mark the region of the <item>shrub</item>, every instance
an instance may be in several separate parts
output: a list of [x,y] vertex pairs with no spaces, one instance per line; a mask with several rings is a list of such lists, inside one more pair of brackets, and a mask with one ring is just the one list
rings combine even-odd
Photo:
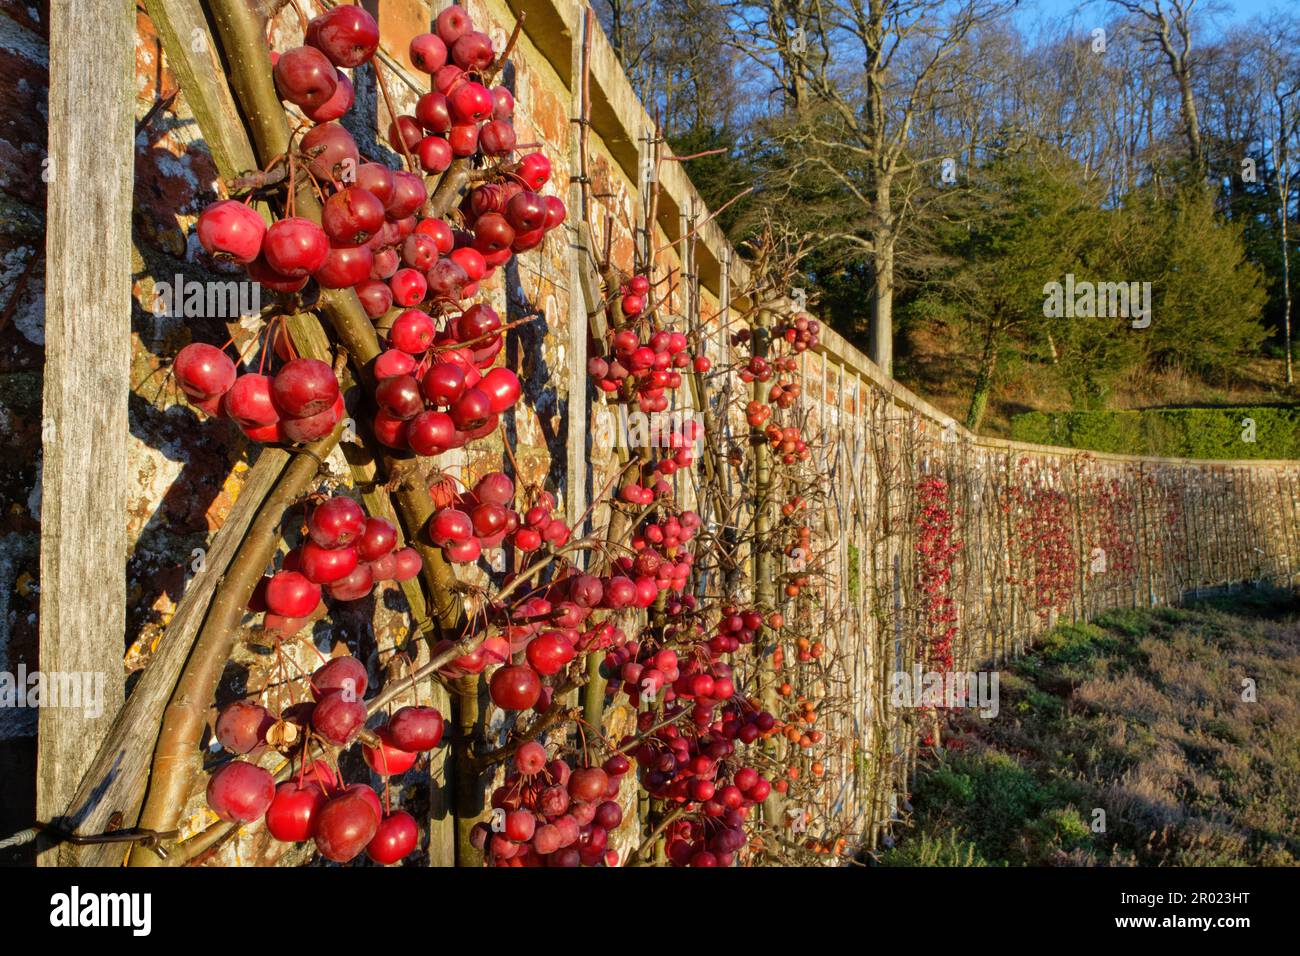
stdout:
[[[1025,413],[1012,418],[1012,437],[1018,441],[1086,449],[1106,453],[1217,460],[1254,459],[1300,459],[1300,408],[1267,406],[1234,406],[1214,408],[1176,408]],[[1254,422],[1254,442],[1243,440],[1245,418]]]

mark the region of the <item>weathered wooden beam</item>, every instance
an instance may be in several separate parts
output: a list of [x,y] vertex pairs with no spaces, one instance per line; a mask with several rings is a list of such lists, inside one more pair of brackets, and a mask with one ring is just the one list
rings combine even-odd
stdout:
[[[204,568],[189,582],[157,648],[72,797],[67,803],[65,827],[82,834],[105,832],[110,816],[119,812],[126,826],[133,825],[139,814],[162,715],[207,612],[208,605],[264,499],[279,480],[291,456],[283,449],[265,448],[245,478],[240,494],[205,556]],[[108,843],[87,846],[63,845],[59,858],[61,865],[116,866],[123,862],[123,845]]]
[[[43,819],[61,815],[124,700],[125,581],[131,292],[131,216],[134,155],[134,5],[127,0],[53,0],[50,5],[48,188],[46,223],[46,297],[40,581],[39,664],[48,682],[90,690],[91,700],[72,707],[44,701],[39,714],[36,796],[37,814]],[[48,848],[37,858],[43,866],[57,863],[57,852]]]
[[199,0],[141,0],[145,10],[157,31],[167,58],[167,67],[173,73],[196,120],[219,173],[227,179],[258,168],[256,157],[243,126],[235,101],[226,82],[218,48],[211,38],[207,21]]

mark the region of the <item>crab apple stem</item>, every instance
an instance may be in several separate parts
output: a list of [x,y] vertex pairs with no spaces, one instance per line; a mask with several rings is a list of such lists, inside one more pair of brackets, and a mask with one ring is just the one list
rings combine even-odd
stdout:
[[376,77],[391,122],[398,130],[398,143],[406,162],[408,171],[415,173],[419,170],[410,152],[404,136],[398,124],[398,115],[395,111],[386,79],[377,59],[371,61],[371,67]]
[[487,86],[494,79],[504,66],[516,45],[522,30],[527,15],[526,11],[520,11],[513,29],[503,50],[496,60],[492,63],[484,74],[484,82]]

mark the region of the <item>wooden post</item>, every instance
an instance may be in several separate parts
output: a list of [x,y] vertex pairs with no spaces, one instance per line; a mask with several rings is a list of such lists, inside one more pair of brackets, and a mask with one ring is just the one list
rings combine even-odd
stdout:
[[[44,821],[63,814],[85,767],[94,757],[124,699],[125,583],[131,292],[131,215],[134,151],[134,5],[124,0],[56,0],[50,6],[49,119],[46,237],[46,304],[40,581],[39,665],[49,687],[67,691],[74,684],[90,693],[80,706],[41,706],[38,727],[37,814]],[[41,865],[53,865],[56,854],[48,849],[39,856]]]

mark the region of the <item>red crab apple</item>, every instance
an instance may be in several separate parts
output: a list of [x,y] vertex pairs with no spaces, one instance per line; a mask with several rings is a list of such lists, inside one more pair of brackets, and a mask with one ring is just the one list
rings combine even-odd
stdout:
[[302,572],[310,580],[318,584],[329,584],[337,582],[351,574],[356,568],[358,561],[356,550],[352,547],[324,548],[312,541],[308,541],[301,549],[301,562]]
[[389,285],[395,305],[405,308],[418,305],[425,297],[427,290],[427,281],[425,277],[419,270],[412,268],[401,268],[395,272],[389,280]]
[[435,21],[435,28],[439,36],[447,46],[451,46],[464,34],[473,30],[473,23],[468,13],[461,7],[452,5],[441,11]]
[[374,434],[379,441],[390,448],[404,450],[409,447],[407,436],[408,422],[395,418],[381,408],[376,414],[372,423]]
[[461,268],[468,282],[475,283],[484,278],[487,268],[487,263],[482,253],[470,246],[453,249],[449,257],[450,261]]
[[481,555],[483,546],[478,538],[472,537],[464,541],[451,542],[444,547],[444,554],[447,560],[454,563],[471,563],[477,561]]
[[419,415],[408,424],[406,438],[412,451],[419,455],[426,456],[438,455],[456,446],[456,425],[446,412],[428,411]]
[[260,252],[267,225],[254,209],[236,200],[224,200],[209,205],[201,213],[197,222],[196,229],[200,243],[209,254],[247,264],[254,260]]
[[415,149],[416,154],[422,168],[429,173],[440,173],[448,169],[455,157],[452,146],[448,140],[436,135],[430,135],[421,139]]
[[521,191],[509,200],[505,209],[506,218],[515,229],[522,232],[532,231],[541,228],[546,224],[547,208],[544,198],[532,191]]
[[225,749],[240,755],[248,753],[264,742],[266,732],[274,722],[266,708],[253,701],[241,699],[226,706],[219,715],[215,727],[215,736]]
[[376,380],[381,381],[387,378],[410,374],[418,367],[414,358],[408,354],[394,349],[383,351],[375,360],[374,373]]
[[464,71],[454,64],[447,64],[433,73],[433,84],[434,90],[447,96],[451,89],[463,81],[465,77]]
[[310,46],[303,46],[283,52],[272,69],[277,89],[283,98],[299,106],[309,109],[320,107],[334,94],[337,83],[335,66],[320,50]]
[[390,580],[394,579],[397,566],[396,553],[389,553],[368,564],[372,574],[372,582]]
[[360,854],[375,836],[378,830],[381,814],[377,812],[373,803],[358,791],[349,790],[327,802],[318,812],[315,840],[318,851],[329,860],[336,862],[348,862]]
[[419,384],[413,375],[404,375],[385,379],[377,386],[375,395],[377,403],[393,417],[404,420],[412,419],[426,409]]
[[403,859],[414,850],[418,842],[418,826],[413,816],[402,810],[397,810],[385,817],[380,823],[375,835],[366,847],[367,856],[373,861],[382,865],[388,865]]
[[504,86],[497,86],[490,89],[494,102],[494,108],[493,117],[499,120],[508,120],[512,118],[515,106],[514,98],[510,91]]
[[338,383],[330,366],[323,361],[307,358],[299,358],[286,363],[275,376],[272,383],[272,390],[276,404],[290,417],[307,417],[330,409],[340,394]]
[[517,402],[521,393],[521,385],[518,378],[512,370],[502,367],[497,367],[490,370],[476,387],[487,395],[489,407],[494,414],[499,414],[507,410]]
[[375,570],[376,564],[372,562],[358,565],[348,576],[329,585],[329,591],[331,598],[340,601],[353,601],[362,599],[370,593],[376,580]]
[[474,226],[474,247],[485,256],[508,249],[514,240],[515,232],[505,217],[498,213],[486,213],[476,220]]
[[389,333],[389,342],[390,346],[412,355],[418,355],[428,350],[433,343],[436,327],[429,315],[416,309],[408,309],[399,315],[394,321]]
[[379,744],[376,748],[365,744],[362,749],[364,759],[374,772],[383,777],[398,775],[404,773],[414,765],[418,754],[401,748],[396,745],[388,728],[381,728],[377,733]]
[[572,645],[565,641],[559,632],[547,632],[531,640],[526,649],[527,659],[532,668],[542,675],[549,676],[559,673],[569,661],[573,660],[576,653]]
[[393,551],[394,561],[394,580],[401,582],[410,580],[417,576],[422,569],[422,559],[419,553],[413,548],[407,547]]
[[313,441],[330,433],[344,416],[346,410],[342,395],[338,393],[332,406],[324,411],[308,416],[282,419],[277,425],[286,440],[300,443]]
[[449,362],[437,362],[429,368],[422,381],[422,391],[427,401],[440,406],[449,406],[463,394],[466,388],[466,373],[464,367],[458,364]]
[[431,519],[428,527],[430,539],[440,547],[446,547],[452,544],[469,540],[474,535],[474,528],[470,517],[465,512],[455,509],[447,508],[439,511]]
[[491,120],[482,127],[479,134],[479,141],[482,152],[489,156],[502,156],[512,151],[516,144],[516,134],[513,126],[508,120]]
[[600,767],[588,767],[575,770],[571,776],[568,785],[568,792],[574,800],[587,803],[603,798],[608,784],[608,777]]
[[313,729],[325,740],[329,743],[341,746],[347,745],[353,740],[363,727],[367,716],[365,705],[358,698],[349,700],[343,691],[331,691],[323,696],[317,703],[312,712],[311,720]]
[[548,231],[556,228],[565,221],[567,210],[562,200],[554,196],[545,196],[544,200],[547,211],[544,229]]
[[546,766],[547,756],[544,746],[535,741],[529,741],[520,747],[516,752],[514,760],[515,766],[522,775],[529,777],[537,775]]
[[457,249],[450,258],[440,259],[429,271],[426,276],[430,292],[435,296],[444,299],[459,298],[463,288],[470,280],[467,270],[458,260],[458,254],[465,251],[474,251]]
[[328,255],[330,249],[328,236],[320,227],[310,220],[298,216],[277,221],[267,230],[263,243],[263,251],[270,266],[283,276],[298,277],[308,275],[319,269]]
[[301,290],[307,283],[310,277],[306,275],[300,276],[286,276],[278,272],[269,265],[264,252],[246,266],[249,277],[260,285],[272,291],[282,293],[291,293]]
[[369,61],[373,56],[380,42],[379,28],[373,17],[361,7],[348,5],[336,7],[316,17],[309,23],[307,31],[307,42],[322,51],[336,67],[355,68]]
[[293,571],[279,571],[267,582],[265,597],[267,607],[271,612],[286,617],[306,617],[315,609],[320,600],[320,586],[312,582],[302,573]]
[[312,540],[323,548],[339,548],[354,541],[364,530],[366,519],[364,511],[358,503],[346,496],[337,496],[329,499],[314,509],[308,521],[308,530]]
[[524,155],[520,161],[518,174],[521,180],[534,192],[538,192],[549,181],[551,170],[551,165],[549,160],[543,152],[533,152]]
[[537,701],[541,693],[541,682],[536,672],[530,667],[522,665],[506,665],[499,668],[493,675],[490,682],[490,694],[493,701],[504,710],[524,711],[532,707]]
[[355,102],[355,89],[350,79],[341,70],[335,69],[336,85],[335,90],[331,97],[318,107],[314,108],[304,108],[304,113],[315,123],[323,123],[339,119],[349,111]]
[[471,120],[453,125],[448,135],[448,141],[453,156],[459,158],[471,157],[479,150],[478,139],[479,128],[475,122]]
[[[396,249],[391,247],[383,247],[377,242],[379,235],[371,239],[369,244],[373,251],[378,247],[378,251],[374,252],[374,260],[370,276],[370,280],[386,280],[392,277],[400,266],[400,257]],[[395,234],[396,230],[395,225],[387,222],[385,229],[392,225]],[[391,298],[392,292],[390,288],[388,291]]]
[[313,273],[313,277],[321,287],[329,289],[339,289],[350,288],[368,280],[373,268],[374,256],[373,252],[365,246],[332,246],[329,251],[323,264]]
[[416,229],[418,233],[430,235],[434,238],[439,254],[448,255],[454,248],[454,234],[449,224],[441,219],[429,218],[423,220],[418,224]]
[[474,493],[481,503],[494,504],[508,507],[514,499],[514,484],[508,476],[500,472],[491,472],[479,480],[474,487]]
[[362,699],[368,686],[368,678],[365,667],[357,658],[346,655],[330,659],[313,673],[310,680],[310,689],[314,699],[321,700],[325,694],[335,691],[343,692],[355,700]]
[[316,125],[303,136],[300,146],[303,155],[311,157],[308,168],[312,174],[321,180],[344,181],[359,168],[360,158],[358,147],[350,133],[336,121]]
[[469,81],[457,85],[448,96],[448,105],[453,120],[458,124],[478,123],[488,118],[494,109],[494,102],[490,91],[480,83]]
[[438,35],[431,33],[424,33],[416,36],[412,39],[409,48],[409,58],[415,67],[423,72],[432,74],[443,67],[447,61],[448,52],[446,43]]
[[493,62],[494,54],[491,39],[481,32],[470,30],[458,38],[450,48],[451,57],[456,64],[468,72],[482,72]]
[[300,787],[296,781],[287,781],[276,786],[275,795],[266,812],[265,821],[267,829],[276,840],[283,842],[304,842],[314,836],[318,814],[327,799],[319,785],[310,782]]
[[207,786],[207,803],[220,819],[227,822],[249,823],[259,818],[265,813],[275,796],[275,784],[272,775],[264,769],[253,764],[242,761],[233,761],[224,765],[213,774]]
[[341,189],[326,200],[322,209],[322,227],[332,241],[345,245],[357,245],[365,242],[383,226],[385,219],[384,205],[375,194],[357,185],[352,185]]
[[367,519],[365,528],[357,543],[357,548],[360,558],[365,561],[372,561],[392,551],[396,545],[397,536],[396,527],[382,518],[372,517]]
[[492,399],[484,389],[476,387],[468,390],[452,405],[448,413],[455,427],[464,432],[471,432],[488,423],[493,415]]
[[416,231],[405,238],[402,248],[402,258],[407,265],[423,272],[428,270],[438,258],[439,254],[436,240],[432,236]]
[[416,174],[401,170],[393,172],[394,182],[393,196],[386,208],[387,216],[395,221],[403,220],[412,215],[424,204],[427,198],[427,191],[422,177]]
[[179,387],[192,399],[204,400],[221,396],[230,390],[236,380],[237,373],[233,362],[223,351],[205,343],[191,343],[178,353],[172,365]]
[[388,733],[394,745],[405,751],[421,752],[431,750],[440,744],[444,731],[444,720],[439,711],[434,708],[413,705],[400,708],[393,716],[387,728]]
[[380,163],[369,162],[360,165],[356,171],[356,181],[354,185],[371,193],[385,206],[391,201],[395,183],[393,172],[386,166]]
[[395,151],[415,151],[423,136],[421,128],[415,118],[405,115],[399,115],[390,124],[387,137],[390,145]]

